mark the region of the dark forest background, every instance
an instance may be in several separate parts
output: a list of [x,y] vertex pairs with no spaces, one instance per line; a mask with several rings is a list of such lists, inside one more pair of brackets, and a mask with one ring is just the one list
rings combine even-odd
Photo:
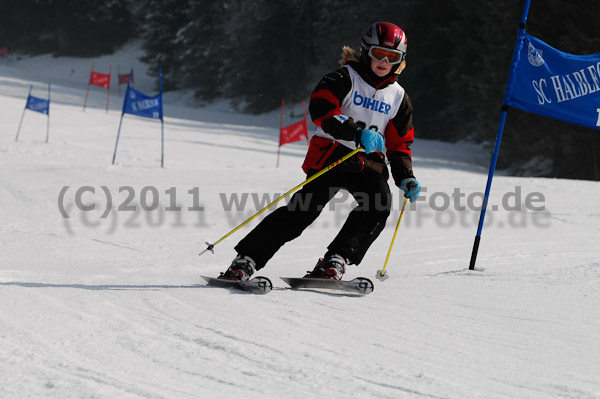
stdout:
[[[510,60],[524,0],[483,1],[463,0],[405,0],[401,2],[333,0],[163,0],[139,1],[111,0],[90,2],[81,0],[0,0],[0,47],[8,46],[11,53],[64,55],[88,57],[109,53],[130,40],[141,39],[145,52],[144,60],[155,70],[161,65],[165,74],[165,90],[192,89],[201,103],[228,98],[244,112],[260,113],[276,109],[284,97],[288,103],[306,99],[321,76],[335,69],[343,45],[359,46],[361,36],[369,25],[377,20],[394,22],[406,31],[408,39],[407,67],[399,80],[412,98],[417,136],[448,141],[469,140],[493,146]],[[508,116],[498,166],[515,174],[600,180],[600,132],[511,109]],[[600,53],[600,3],[596,0],[532,0],[526,31],[561,50],[576,54]]]

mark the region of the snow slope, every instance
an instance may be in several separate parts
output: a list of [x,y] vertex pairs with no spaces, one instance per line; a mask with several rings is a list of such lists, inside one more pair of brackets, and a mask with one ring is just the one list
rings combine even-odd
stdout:
[[[288,290],[278,276],[299,276],[314,265],[343,222],[352,202],[343,195],[297,240],[285,246],[262,272],[277,286],[268,296],[257,296],[205,286],[200,274],[216,275],[225,269],[234,255],[233,248],[248,226],[217,246],[214,254],[197,254],[256,211],[253,200],[282,193],[304,180],[300,167],[307,143],[283,146],[280,167],[276,168],[278,113],[255,117],[237,114],[223,104],[206,108],[186,108],[184,95],[167,95],[165,127],[165,169],[160,168],[160,123],[126,115],[116,165],[111,164],[122,99],[113,88],[110,112],[104,112],[105,92],[92,88],[89,109],[81,111],[91,60],[42,57],[0,63],[0,305],[0,397],[99,398],[600,398],[600,267],[598,182],[496,176],[490,202],[497,210],[489,211],[476,272],[467,269],[478,216],[473,195],[485,187],[487,155],[478,146],[419,140],[414,144],[415,172],[427,190],[419,203],[405,214],[388,267],[390,278],[377,284],[371,296],[358,297]],[[359,267],[350,267],[345,277],[373,276],[383,265],[402,202],[397,194],[393,211],[386,228]],[[48,80],[53,82],[50,142],[45,144],[45,116],[27,111],[18,143],[13,142],[30,83],[35,85],[33,94],[43,98]],[[135,67],[137,88],[151,95],[155,78],[143,74],[144,66],[135,62],[136,48],[131,46],[112,56],[96,59],[96,70],[103,71],[109,63]],[[519,192],[521,205],[529,194],[537,201],[518,211],[510,211]],[[95,210],[79,209],[94,204]]]

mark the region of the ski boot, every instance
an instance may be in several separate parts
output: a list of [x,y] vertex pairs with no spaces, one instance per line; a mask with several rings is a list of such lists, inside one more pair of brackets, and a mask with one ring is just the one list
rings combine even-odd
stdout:
[[225,273],[221,273],[220,279],[238,280],[243,281],[248,281],[255,271],[255,267],[256,265],[253,259],[247,256],[238,255],[232,262],[232,263]]
[[326,254],[324,258],[319,259],[319,260],[313,271],[304,276],[304,278],[319,278],[335,280],[341,280],[343,275],[345,272],[345,265],[348,261],[341,256],[336,254]]

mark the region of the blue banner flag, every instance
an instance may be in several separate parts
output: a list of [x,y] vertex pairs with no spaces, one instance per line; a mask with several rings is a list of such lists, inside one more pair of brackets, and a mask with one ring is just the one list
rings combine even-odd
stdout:
[[48,115],[49,113],[49,107],[50,101],[46,99],[43,99],[29,95],[27,100],[26,109],[28,109]]
[[522,40],[518,41],[513,60],[513,64],[504,100],[504,104],[529,112],[575,124],[600,130],[600,54],[584,55],[574,55],[557,50],[540,40],[522,31],[520,35]]
[[154,96],[149,96],[128,86],[125,96],[123,108],[123,112],[137,116],[163,120],[163,109],[162,92]]
[[[123,118],[126,113],[143,117],[161,120],[161,167],[164,167],[164,130],[163,107],[163,93],[162,70],[163,69],[159,68],[159,75],[160,93],[154,96],[149,96],[130,87],[131,79],[128,84],[123,105],[123,109],[119,124],[113,157],[112,164],[116,163],[115,162]],[[133,68],[129,76],[133,79]]]

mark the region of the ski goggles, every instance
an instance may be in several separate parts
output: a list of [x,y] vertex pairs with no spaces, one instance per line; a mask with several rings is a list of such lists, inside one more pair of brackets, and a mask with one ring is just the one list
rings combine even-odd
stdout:
[[399,50],[394,50],[382,47],[376,46],[371,46],[368,53],[369,56],[377,61],[382,62],[386,59],[388,64],[392,65],[400,63],[404,60],[405,53]]

